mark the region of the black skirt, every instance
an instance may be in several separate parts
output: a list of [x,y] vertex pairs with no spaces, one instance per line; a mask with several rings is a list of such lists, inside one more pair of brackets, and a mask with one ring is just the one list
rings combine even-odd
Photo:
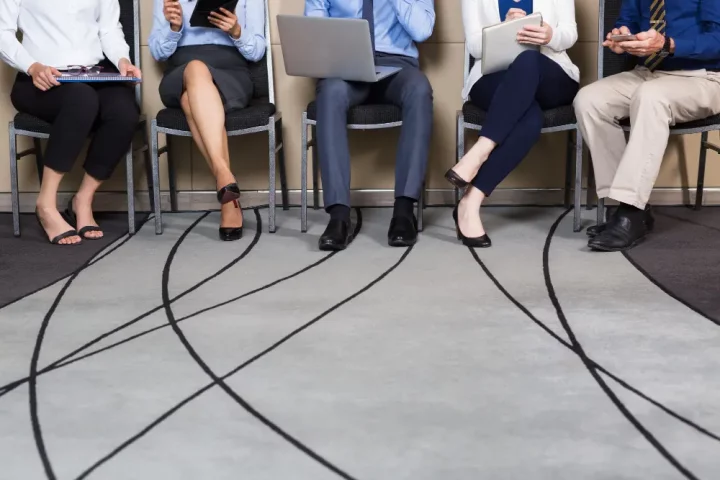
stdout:
[[247,61],[237,49],[229,46],[209,45],[196,45],[192,46],[179,47],[173,55],[167,60],[167,69],[160,84],[159,90],[161,99],[164,105],[169,108],[181,108],[181,97],[184,91],[184,70],[189,62],[195,60],[201,61],[207,66],[220,93],[226,112],[247,107],[253,95],[253,85]]

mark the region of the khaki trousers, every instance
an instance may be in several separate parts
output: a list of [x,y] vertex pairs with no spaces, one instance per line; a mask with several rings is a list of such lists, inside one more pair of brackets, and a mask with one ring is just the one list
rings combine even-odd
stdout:
[[[720,75],[705,70],[668,72],[662,71],[651,72],[642,66],[634,70],[605,78],[583,88],[574,101],[575,111],[582,134],[591,152],[598,194],[598,198],[609,198],[643,209],[648,201],[659,171],[669,137],[669,130],[672,125],[705,118],[720,112]],[[618,122],[625,118],[630,118],[631,128],[628,142]]]

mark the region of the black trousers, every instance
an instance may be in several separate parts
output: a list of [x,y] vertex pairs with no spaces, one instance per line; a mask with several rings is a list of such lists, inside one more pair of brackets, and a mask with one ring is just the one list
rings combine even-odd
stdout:
[[471,102],[488,113],[480,135],[495,142],[497,146],[471,183],[487,196],[518,166],[540,137],[544,119],[543,110],[555,108],[566,105],[571,105],[579,88],[578,83],[568,76],[557,63],[537,51],[526,51],[519,55],[506,71],[499,72],[481,77],[471,89],[470,98]]
[[66,83],[44,92],[36,88],[27,74],[19,73],[11,93],[11,101],[18,111],[32,115],[52,124],[50,136],[44,156],[45,166],[62,173],[70,171],[90,134],[94,133],[84,165],[85,172],[94,178],[101,181],[109,178],[119,162],[128,153],[139,119],[139,109],[135,100],[134,90],[128,85],[115,83]]

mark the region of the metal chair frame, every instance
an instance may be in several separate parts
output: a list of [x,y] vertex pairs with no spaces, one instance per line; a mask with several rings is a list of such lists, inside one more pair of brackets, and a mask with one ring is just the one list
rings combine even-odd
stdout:
[[[19,188],[18,181],[18,161],[26,156],[35,155],[39,181],[42,182],[43,162],[43,156],[41,140],[49,138],[50,134],[16,128],[14,120],[9,122],[8,128],[12,211],[13,215],[13,232],[16,237],[20,236]],[[144,152],[146,157],[146,167],[150,166],[146,121],[146,117],[141,115],[137,128],[143,132],[143,145],[136,150],[131,146],[125,157],[126,163],[127,200],[128,214],[128,227],[130,236],[135,233],[135,210],[133,160],[135,153]],[[133,40],[132,51],[134,64],[140,67],[141,60],[140,45],[139,0],[133,0]],[[24,136],[33,138],[34,147],[17,152],[17,136]],[[141,87],[139,83],[134,87],[137,105],[141,108]],[[151,176],[148,174],[148,189],[152,191]],[[153,199],[151,195],[150,199],[152,207]],[[157,181],[153,185],[158,186]],[[152,175],[153,180],[156,175]]]
[[[269,215],[268,228],[270,233],[276,233],[276,163],[279,163],[283,207],[286,211],[289,207],[282,129],[282,117],[280,112],[276,111],[274,115],[270,116],[266,125],[237,130],[227,131],[229,137],[239,136],[263,132],[268,132],[269,142],[269,191],[268,195]],[[159,170],[159,156],[168,153],[168,171],[169,175],[171,207],[172,211],[177,211],[177,197],[176,172],[171,153],[169,137],[163,147],[158,147],[158,134],[163,133],[170,136],[191,137],[193,133],[189,131],[158,127],[156,118],[151,121],[151,155],[154,173]],[[270,16],[268,0],[264,0],[265,18],[264,32],[267,43],[266,57],[269,97],[269,102],[275,105],[275,98],[272,55],[272,49],[270,43]],[[155,202],[156,234],[162,234],[162,226],[159,196],[159,190],[155,194]]]

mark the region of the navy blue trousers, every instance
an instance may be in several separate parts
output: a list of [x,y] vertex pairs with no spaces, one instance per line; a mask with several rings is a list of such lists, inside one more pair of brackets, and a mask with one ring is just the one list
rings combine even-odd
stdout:
[[402,109],[402,125],[397,152],[395,172],[395,197],[407,197],[417,200],[421,192],[427,164],[433,120],[433,99],[432,88],[427,78],[420,70],[416,59],[397,55],[376,53],[376,65],[402,67],[401,72],[375,83],[348,82],[337,78],[319,80],[317,86],[317,132],[318,152],[325,205],[326,209],[334,205],[350,205],[350,158],[347,129],[347,112],[350,107],[366,103],[394,104]]
[[569,77],[557,63],[537,51],[526,51],[519,55],[507,70],[484,76],[473,85],[470,94],[470,99],[473,104],[488,112],[480,135],[495,142],[497,146],[483,165],[471,183],[487,196],[518,166],[540,137],[544,116],[542,111],[566,105],[571,105],[579,88],[578,83]]

